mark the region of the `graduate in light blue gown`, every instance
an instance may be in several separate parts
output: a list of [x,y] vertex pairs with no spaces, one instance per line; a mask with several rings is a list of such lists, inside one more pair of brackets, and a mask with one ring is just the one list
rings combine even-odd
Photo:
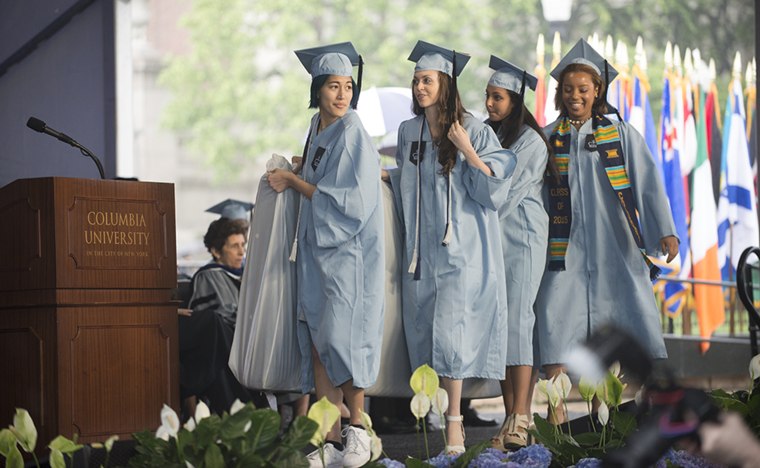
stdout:
[[[361,59],[350,42],[296,51],[297,56],[313,77],[310,107],[317,107],[320,111],[312,118],[302,162],[302,177],[279,168],[268,175],[269,184],[278,192],[291,187],[302,194],[296,240],[291,258],[296,255],[298,288],[298,338],[302,353],[304,394],[314,385],[318,398],[325,396],[337,406],[344,397],[350,413],[350,425],[345,432],[345,452],[342,448],[338,422],[326,437],[325,464],[342,466],[361,466],[369,460],[369,436],[361,426],[364,390],[375,382],[379,370],[384,308],[384,238],[379,155],[353,108],[358,100],[359,90],[352,80],[352,65],[359,64],[361,78]],[[322,460],[318,451],[308,456],[312,466],[321,466]]]
[[[558,83],[555,102],[560,113],[559,119],[545,127],[561,177],[559,183],[547,178],[545,192],[549,216],[549,257],[536,302],[537,326],[541,362],[550,378],[561,370],[566,353],[601,325],[611,322],[627,331],[655,358],[666,358],[659,312],[655,302],[651,280],[658,272],[646,255],[666,254],[668,263],[678,254],[678,241],[661,179],[643,137],[627,123],[606,118],[606,87],[617,72],[585,42],[581,39],[551,73]],[[560,412],[554,422],[565,419]]]
[[506,360],[506,292],[497,210],[507,199],[511,175],[516,163],[513,153],[502,149],[492,130],[464,110],[455,86],[455,78],[461,71],[469,57],[419,40],[408,59],[416,63],[412,87],[415,118],[402,123],[398,132],[397,160],[398,168],[390,172],[391,181],[400,199],[405,229],[405,246],[403,283],[403,310],[404,326],[412,368],[428,363],[442,378],[442,385],[449,395],[446,452],[457,453],[464,451],[464,438],[460,406],[462,379],[472,377],[503,379]]
[[533,340],[535,317],[533,307],[544,269],[548,239],[548,218],[542,197],[545,174],[557,176],[557,171],[549,158],[550,148],[541,128],[523,102],[526,88],[535,89],[538,80],[523,69],[492,55],[489,65],[494,71],[486,88],[486,108],[489,118],[485,121],[495,132],[503,147],[515,152],[517,161],[507,201],[499,210],[503,255],[505,267],[508,303],[508,338],[506,379],[501,382],[506,417],[500,431],[491,439],[492,447],[502,450],[515,450],[527,445],[528,428],[530,424],[534,349]]

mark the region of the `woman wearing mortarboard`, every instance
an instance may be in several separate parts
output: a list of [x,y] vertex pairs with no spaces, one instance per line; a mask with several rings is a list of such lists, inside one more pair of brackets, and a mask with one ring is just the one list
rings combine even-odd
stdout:
[[[312,119],[303,155],[301,176],[278,168],[268,175],[269,184],[278,192],[291,187],[301,194],[301,205],[293,254],[297,259],[298,301],[298,337],[303,359],[304,393],[309,391],[313,382],[318,398],[325,396],[337,406],[344,397],[350,412],[350,426],[345,429],[345,451],[341,442],[339,423],[327,434],[323,460],[327,466],[361,466],[370,459],[370,437],[361,425],[364,390],[375,382],[379,369],[383,324],[384,296],[384,241],[379,156],[353,108],[358,100],[361,82],[361,58],[350,42],[296,51],[297,56],[312,76],[310,107],[319,109]],[[315,451],[308,456],[311,466],[323,466],[319,452]],[[359,86],[355,86],[352,76],[352,65],[359,65]]]
[[535,317],[533,307],[544,270],[548,237],[548,219],[542,197],[545,174],[557,176],[557,169],[549,158],[550,148],[541,128],[523,102],[526,87],[535,90],[537,79],[523,69],[492,55],[489,66],[494,70],[486,88],[486,108],[488,115],[486,122],[495,132],[502,146],[516,153],[517,161],[507,202],[499,210],[503,255],[505,268],[508,303],[508,337],[506,378],[501,384],[506,413],[506,418],[499,432],[491,441],[493,447],[502,450],[515,450],[527,445],[533,371],[534,349],[533,340]]
[[462,379],[472,377],[503,379],[506,359],[506,291],[497,210],[506,199],[515,162],[514,155],[500,146],[493,131],[464,110],[457,91],[455,77],[461,72],[469,57],[419,40],[409,58],[416,63],[412,86],[414,118],[402,123],[399,129],[396,159],[398,169],[389,171],[395,194],[400,198],[405,228],[405,262],[409,272],[403,274],[403,318],[412,369],[427,363],[442,377],[442,387],[450,394],[447,414],[447,454],[464,452],[464,432],[460,406]]
[[[558,82],[555,103],[560,113],[559,119],[545,128],[560,175],[559,179],[547,177],[545,187],[549,217],[549,246],[547,267],[543,277],[536,302],[537,332],[541,362],[550,378],[560,372],[566,353],[575,345],[587,339],[599,326],[612,321],[635,337],[654,359],[667,357],[652,285],[659,271],[647,256],[665,254],[669,263],[678,253],[678,241],[661,179],[644,140],[628,123],[607,118],[606,88],[618,73],[582,38],[560,62],[551,74]],[[561,411],[553,418],[556,423],[565,419]]]

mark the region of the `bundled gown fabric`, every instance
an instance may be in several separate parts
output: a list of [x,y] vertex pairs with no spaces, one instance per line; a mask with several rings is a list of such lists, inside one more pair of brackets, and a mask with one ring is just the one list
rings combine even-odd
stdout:
[[391,180],[402,209],[405,231],[405,250],[402,271],[404,327],[412,370],[427,363],[440,375],[457,379],[474,377],[504,379],[506,356],[506,324],[507,304],[504,267],[500,242],[500,230],[497,210],[506,200],[516,162],[513,152],[502,149],[492,129],[466,113],[463,124],[477,153],[493,172],[492,177],[469,165],[461,152],[451,174],[451,207],[452,237],[448,246],[442,245],[446,227],[448,178],[441,174],[437,148],[433,143],[428,125],[424,124],[420,162],[419,251],[419,280],[407,271],[415,242],[417,207],[417,168],[414,157],[424,116],[418,116],[402,123],[398,132],[397,161],[398,169],[391,171]]
[[344,116],[318,133],[319,113],[312,118],[309,144],[304,159],[302,173],[305,181],[317,187],[310,200],[302,195],[297,236],[298,336],[302,359],[302,391],[307,392],[313,387],[311,349],[313,345],[326,369],[329,379],[336,386],[353,379],[353,387],[367,388],[375,382],[379,370],[382,335],[385,288],[383,210],[381,197],[379,155],[356,113],[350,109]]
[[[545,270],[536,302],[537,328],[541,365],[562,363],[565,355],[573,346],[587,339],[599,326],[612,323],[628,332],[655,358],[667,358],[659,315],[647,266],[626,222],[625,215],[611,186],[598,152],[585,149],[585,143],[593,134],[591,118],[578,130],[571,125],[568,175],[572,218],[568,246],[565,259],[566,269],[562,271]],[[642,136],[627,123],[615,121],[624,154],[625,168],[631,184],[642,231],[645,250],[648,255],[660,255],[660,238],[676,234],[666,195],[653,159]],[[549,138],[558,121],[543,129]]]
[[534,349],[533,342],[535,319],[534,304],[545,266],[548,241],[548,217],[542,196],[542,190],[548,159],[548,152],[545,142],[538,133],[524,124],[517,138],[509,149],[515,153],[517,160],[507,201],[499,210],[503,256],[505,265],[508,305],[507,366],[533,366]]
[[255,392],[251,392],[239,383],[227,365],[233,339],[238,305],[238,297],[241,280],[241,273],[219,264],[211,263],[204,266],[195,273],[192,280],[192,295],[189,302],[189,308],[193,310],[191,316],[180,316],[178,321],[180,365],[180,383],[182,396],[196,395],[207,397],[212,411],[219,414],[223,411],[227,411],[236,398],[244,402],[253,401],[258,406],[266,404],[266,398]]

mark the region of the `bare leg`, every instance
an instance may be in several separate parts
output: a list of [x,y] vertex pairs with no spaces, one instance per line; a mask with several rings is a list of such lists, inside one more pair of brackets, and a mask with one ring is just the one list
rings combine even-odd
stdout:
[[[539,373],[539,368],[534,367],[532,368],[530,385],[528,393],[528,400],[526,403],[529,408],[533,407],[532,406],[532,402],[535,389],[535,385],[537,381]],[[532,413],[531,416],[532,418]]]
[[[564,403],[561,399],[554,410],[548,407],[547,414],[547,421],[556,425],[564,423],[566,420],[566,416],[564,408]],[[564,367],[560,364],[552,364],[550,365],[545,365],[544,368],[546,373],[547,379],[550,379],[564,371]]]
[[[447,416],[461,416],[462,379],[453,379],[445,377],[440,378],[441,385],[448,394],[449,400],[449,406],[447,412]],[[464,445],[464,439],[463,422],[447,422],[446,431],[447,442],[449,446]]]
[[350,424],[355,425],[362,425],[361,414],[364,408],[364,389],[353,387],[353,380],[350,380],[340,385],[340,387],[345,398],[346,403],[349,412]]
[[[324,395],[332,403],[338,407],[342,404],[343,396],[341,389],[334,386],[328,377],[326,369],[322,363],[315,348],[312,346],[312,357],[314,372],[315,387],[317,399],[321,399]],[[326,435],[326,440],[341,443],[340,426],[340,420],[338,419],[333,427]]]
[[509,378],[511,383],[513,404],[512,409],[509,414],[513,414],[530,415],[530,408],[531,397],[530,393],[531,385],[532,367],[523,365],[521,366],[512,366],[508,368]]
[[503,402],[505,410],[505,415],[507,416],[513,412],[514,398],[512,386],[512,382],[509,371],[509,366],[505,373],[505,380],[500,381],[500,385],[502,393]]
[[306,416],[308,412],[309,402],[309,395],[307,394],[300,397],[293,403],[294,411],[294,417],[302,416]]

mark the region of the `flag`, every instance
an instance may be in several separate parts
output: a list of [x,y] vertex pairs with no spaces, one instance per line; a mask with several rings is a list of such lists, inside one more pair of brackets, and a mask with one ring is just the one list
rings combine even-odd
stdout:
[[648,92],[649,86],[647,77],[638,65],[634,65],[633,70],[632,92],[633,98],[628,120],[631,125],[643,136],[660,173],[662,173],[662,169],[661,158],[654,156],[658,154],[657,135],[648,97]]
[[[558,85],[557,81],[549,75],[547,82],[547,90],[545,100],[544,114],[547,124],[552,122],[559,117],[559,112],[555,105],[555,99],[556,89]],[[553,39],[552,56],[550,70],[552,70],[558,65],[561,58],[561,41],[559,33],[556,31]]]
[[[662,97],[662,106],[660,123],[662,172],[666,193],[669,199],[671,212],[680,242],[678,258],[671,263],[678,262],[679,267],[677,273],[678,277],[684,279],[690,277],[691,267],[691,261],[689,235],[687,225],[687,214],[684,203],[684,192],[677,141],[678,137],[672,116],[671,99],[672,95],[671,82],[666,72]],[[682,311],[689,293],[689,284],[669,281],[664,285],[663,294],[666,314],[673,318],[677,317]]]
[[534,116],[539,126],[543,127],[548,123],[545,114],[545,109],[547,97],[546,94],[546,84],[545,82],[546,70],[544,66],[544,38],[543,34],[539,34],[536,48],[537,64],[534,70],[537,81],[535,92],[535,107]]
[[[715,203],[712,191],[712,172],[707,154],[704,112],[700,112],[697,124],[697,148],[693,178],[691,221],[691,243],[694,279],[720,281],[720,272],[718,264],[718,236]],[[695,283],[694,288],[695,306],[701,337],[708,339],[725,319],[722,290],[720,287]],[[701,346],[703,353],[709,349],[709,342],[703,341]],[[701,94],[698,94],[696,104],[701,107]]]
[[718,98],[717,85],[712,81],[705,102],[705,110],[706,136],[708,152],[708,157],[711,162],[713,187],[716,205],[718,202],[720,191],[720,178],[722,163],[722,142],[720,126],[720,108]]
[[741,85],[738,79],[733,79],[731,87],[731,100],[730,113],[724,125],[725,133],[725,141],[721,179],[721,190],[718,207],[718,219],[719,263],[724,281],[733,281],[740,254],[748,247],[757,245],[760,236],[759,232],[753,173],[748,146]]

